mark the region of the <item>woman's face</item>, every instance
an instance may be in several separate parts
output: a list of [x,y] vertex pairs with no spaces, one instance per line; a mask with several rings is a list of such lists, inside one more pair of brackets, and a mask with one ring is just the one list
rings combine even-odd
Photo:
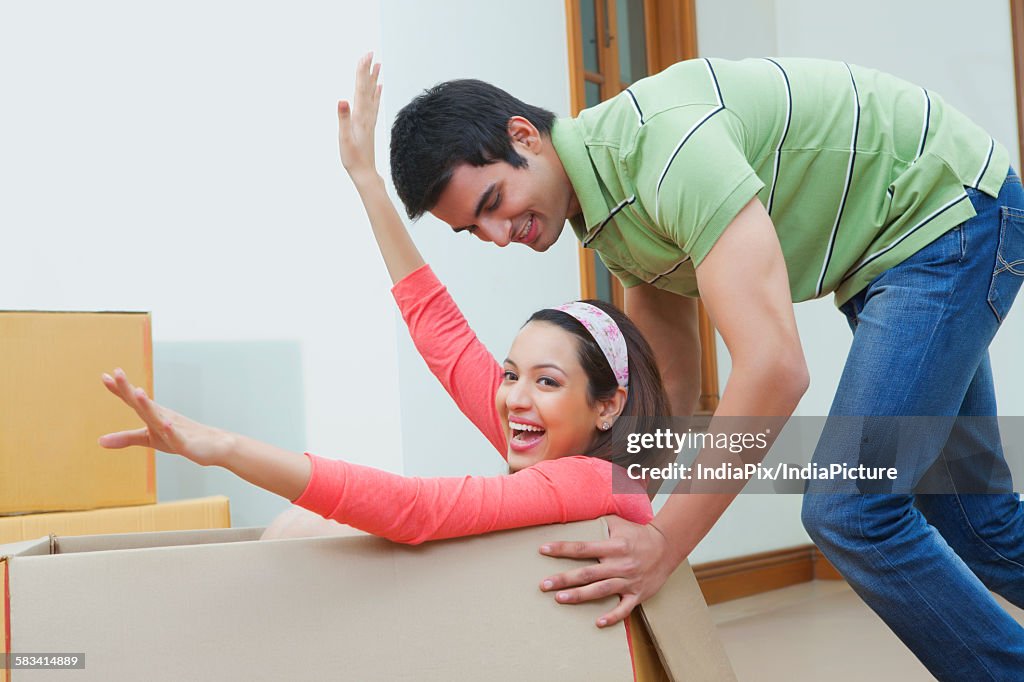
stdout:
[[518,334],[503,365],[504,379],[496,394],[496,407],[504,426],[508,445],[507,457],[510,470],[514,472],[543,460],[584,454],[597,433],[599,425],[608,418],[602,416],[603,403],[588,404],[588,378],[578,359],[576,337],[548,322],[535,321],[527,324]]

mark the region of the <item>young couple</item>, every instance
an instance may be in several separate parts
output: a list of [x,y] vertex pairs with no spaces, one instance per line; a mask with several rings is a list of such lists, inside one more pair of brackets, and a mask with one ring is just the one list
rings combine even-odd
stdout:
[[[1003,146],[932,92],[871,69],[821,60],[691,60],[636,83],[610,101],[563,120],[480,81],[451,81],[429,89],[399,112],[391,133],[392,176],[410,218],[428,211],[452,227],[504,247],[515,241],[542,252],[557,240],[567,219],[584,246],[594,249],[626,288],[628,320],[606,305],[574,303],[537,313],[519,332],[503,364],[488,356],[417,253],[375,170],[372,135],[381,91],[369,56],[358,63],[355,101],[338,103],[342,161],[360,192],[416,346],[460,407],[507,459],[512,475],[490,479],[407,479],[343,462],[287,452],[189,421],[153,403],[119,372],[103,382],[141,415],[146,427],[101,438],[107,448],[141,444],[220,466],[326,517],[405,542],[612,514],[610,540],[593,543],[552,543],[541,550],[554,556],[598,559],[599,563],[541,580],[560,602],[571,603],[619,594],[622,600],[597,624],[614,625],[658,589],[727,508],[737,491],[672,496],[655,517],[643,489],[612,495],[611,476],[626,460],[616,425],[623,416],[689,415],[696,401],[700,372],[695,299],[699,295],[729,350],[734,366],[715,417],[787,417],[792,414],[809,381],[791,303],[833,293],[855,336],[829,415],[860,417],[996,415],[988,348],[1016,296],[1024,270],[1024,193]],[[1015,494],[876,494],[811,482],[804,497],[803,522],[814,540],[860,595],[939,679],[1011,679],[1024,669],[1024,629],[990,596],[991,589],[1024,608],[1024,513]],[[916,481],[959,434],[932,431],[909,475]],[[823,436],[818,452],[872,453],[840,428]],[[1001,458],[998,434],[987,429],[980,447]],[[415,499],[419,506],[399,517],[390,513]],[[500,490],[508,504],[489,504]]]

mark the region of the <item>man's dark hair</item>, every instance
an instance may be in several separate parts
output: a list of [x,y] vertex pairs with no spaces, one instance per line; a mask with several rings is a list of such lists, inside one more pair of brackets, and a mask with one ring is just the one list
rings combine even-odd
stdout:
[[444,82],[426,90],[399,111],[391,130],[390,157],[393,183],[410,219],[415,219],[433,208],[450,180],[455,167],[463,163],[479,167],[504,160],[516,168],[526,167],[527,162],[512,146],[507,126],[510,118],[520,116],[530,121],[542,134],[549,135],[555,118],[552,112],[525,103],[496,86],[474,79],[462,79]]

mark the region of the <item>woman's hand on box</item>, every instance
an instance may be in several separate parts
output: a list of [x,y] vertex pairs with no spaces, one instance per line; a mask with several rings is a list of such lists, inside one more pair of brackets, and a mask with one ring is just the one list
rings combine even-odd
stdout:
[[202,466],[220,465],[232,451],[234,434],[195,422],[152,401],[143,389],[132,385],[123,370],[117,368],[112,375],[102,374],[102,380],[105,387],[135,411],[145,424],[143,428],[106,434],[100,437],[98,442],[103,448],[118,449],[133,446],[149,447],[163,452],[181,455]]

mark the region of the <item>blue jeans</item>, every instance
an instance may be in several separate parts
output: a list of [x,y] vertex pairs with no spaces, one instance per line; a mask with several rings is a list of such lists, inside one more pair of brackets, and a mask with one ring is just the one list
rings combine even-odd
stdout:
[[[906,491],[881,494],[811,482],[804,497],[802,519],[813,540],[857,592],[940,681],[1024,680],[1024,629],[992,598],[991,590],[1024,608],[1024,509],[1017,494],[916,494]],[[996,415],[996,404],[988,348],[1021,285],[1024,268],[1024,189],[1012,169],[997,199],[968,188],[977,216],[957,226],[907,260],[885,272],[842,307],[855,336],[829,416],[916,416]],[[988,428],[972,434],[936,433],[940,445],[967,438],[981,439],[992,458],[1002,458],[997,429]],[[816,460],[838,450],[864,451],[863,442],[843,443],[843,428],[830,434],[827,426],[815,454]],[[921,476],[936,462],[923,457],[911,464]]]

